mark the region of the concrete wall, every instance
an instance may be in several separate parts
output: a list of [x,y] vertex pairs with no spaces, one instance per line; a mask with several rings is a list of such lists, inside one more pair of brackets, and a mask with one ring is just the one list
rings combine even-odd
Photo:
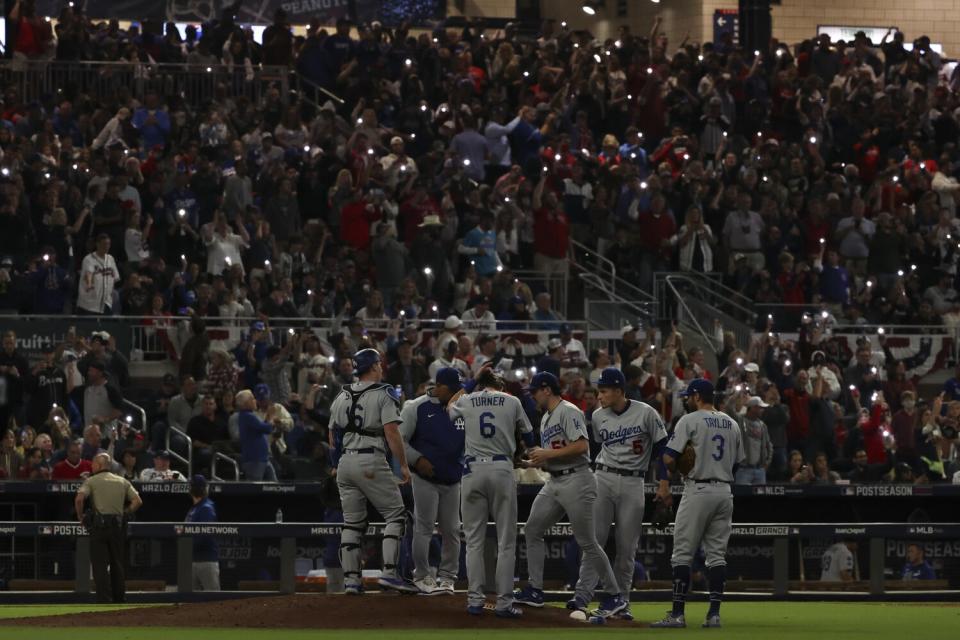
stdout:
[[896,26],[903,32],[908,41],[925,34],[929,36],[932,42],[943,44],[946,56],[953,57],[960,55],[960,0],[782,0],[782,5],[773,7],[772,11],[774,36],[786,42],[793,43],[812,36],[820,24],[860,26]]

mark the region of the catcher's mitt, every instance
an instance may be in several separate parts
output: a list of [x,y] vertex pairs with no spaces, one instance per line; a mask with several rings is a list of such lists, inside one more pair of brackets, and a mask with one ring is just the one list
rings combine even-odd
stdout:
[[671,523],[673,519],[673,513],[672,508],[658,499],[655,503],[655,509],[652,518],[652,525],[657,529],[662,530],[667,528]]
[[676,468],[678,472],[687,477],[694,467],[696,462],[696,453],[693,447],[688,443],[679,457],[676,461]]

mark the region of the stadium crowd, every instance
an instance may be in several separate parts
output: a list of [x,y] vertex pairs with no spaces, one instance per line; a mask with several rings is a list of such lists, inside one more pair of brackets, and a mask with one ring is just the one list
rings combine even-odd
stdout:
[[[14,60],[121,61],[146,70],[153,62],[224,65],[251,75],[262,65],[285,65],[344,101],[269,91],[254,104],[226,77],[212,99],[196,105],[178,95],[138,94],[125,84],[95,95],[79,84],[27,102],[8,67],[0,116],[0,311],[14,313],[143,316],[180,368],[156,390],[131,389],[126,360],[109,334],[74,335],[32,367],[17,352],[14,335],[5,333],[0,361],[0,414],[4,427],[0,474],[8,478],[76,478],[102,446],[129,477],[174,478],[165,441],[169,426],[191,435],[197,468],[207,468],[216,449],[238,455],[248,479],[298,476],[295,459],[311,459],[318,475],[326,463],[326,421],[333,394],[354,375],[351,354],[370,345],[388,355],[387,379],[409,399],[423,393],[438,368],[453,365],[469,378],[488,361],[510,373],[517,394],[531,364],[562,376],[566,398],[590,413],[597,403],[593,382],[606,365],[623,367],[630,398],[652,403],[669,421],[684,413],[676,391],[695,376],[713,377],[748,434],[748,461],[740,482],[945,481],[959,470],[960,383],[954,377],[940,396],[922,399],[882,335],[861,339],[854,353],[829,337],[832,325],[958,325],[956,285],[960,230],[956,215],[960,102],[956,78],[923,36],[906,49],[900,32],[874,44],[861,34],[849,43],[824,37],[750,53],[730,42],[670,44],[656,21],[648,35],[622,28],[606,42],[549,20],[531,37],[512,24],[495,32],[477,24],[428,32],[339,21],[334,29],[311,23],[307,37],[294,37],[282,9],[259,43],[230,19],[157,37],[64,8],[54,29],[24,1],[14,8]],[[569,271],[571,238],[610,258],[620,275],[650,292],[655,271],[714,272],[758,303],[782,303],[800,310],[769,321],[750,346],[720,332],[718,372],[674,328],[626,326],[610,349],[586,350],[545,291],[531,289],[514,271],[531,269],[561,277]],[[260,416],[275,427],[270,434],[240,434],[233,399],[239,389],[253,390]],[[212,347],[206,328],[216,325],[243,326],[243,340],[231,351]],[[530,352],[503,328],[550,331],[546,354]],[[146,405],[149,429],[133,429],[125,418],[125,393]],[[335,329],[323,337],[308,329],[275,330],[298,319],[332,321]],[[799,342],[778,334],[800,330]]]

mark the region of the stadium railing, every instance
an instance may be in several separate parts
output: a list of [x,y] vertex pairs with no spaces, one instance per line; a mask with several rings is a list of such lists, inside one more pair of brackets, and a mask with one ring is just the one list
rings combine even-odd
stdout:
[[23,102],[38,100],[48,95],[64,97],[76,90],[109,97],[122,88],[140,97],[148,91],[155,91],[162,95],[179,95],[191,104],[199,105],[216,98],[218,85],[225,84],[230,97],[246,96],[253,104],[259,104],[270,89],[275,87],[279,93],[279,99],[285,103],[289,98],[291,70],[283,66],[254,66],[249,71],[243,66],[218,64],[210,65],[109,61],[7,60],[1,60],[0,65],[0,80],[5,86],[15,88]]
[[[731,531],[732,538],[747,537],[773,544],[772,561],[773,567],[772,596],[786,598],[797,584],[790,579],[790,542],[813,538],[824,538],[851,541],[866,540],[868,544],[868,564],[867,583],[870,596],[882,596],[886,593],[885,574],[885,540],[889,538],[931,541],[956,540],[960,535],[960,523],[905,524],[901,523],[780,523],[735,523]],[[296,564],[298,539],[339,536],[343,525],[335,522],[299,523],[220,523],[132,522],[127,525],[130,538],[176,539],[176,586],[179,593],[192,593],[192,540],[194,536],[257,538],[280,539],[279,592],[292,594],[297,588]],[[75,539],[74,561],[76,569],[74,591],[81,594],[91,593],[89,536],[83,525],[76,522],[9,522],[0,524],[0,532],[8,536],[44,538]],[[570,524],[562,523],[553,526],[544,535],[548,538],[570,538],[573,532]],[[645,525],[642,533],[645,538],[664,538],[673,536],[673,525],[661,530]],[[370,523],[366,536],[377,537],[384,533],[384,523]],[[524,536],[524,523],[518,523],[518,536]],[[488,523],[488,533],[495,533],[495,523]]]

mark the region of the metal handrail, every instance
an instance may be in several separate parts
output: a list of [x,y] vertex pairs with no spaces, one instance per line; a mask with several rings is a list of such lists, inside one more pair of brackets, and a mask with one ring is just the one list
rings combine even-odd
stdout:
[[[144,409],[135,403],[127,399],[124,399],[123,406],[136,414],[140,420],[141,430],[143,432],[147,442],[150,442],[149,426],[147,422],[147,415]],[[128,418],[127,423],[131,422]]]
[[685,310],[689,319],[706,344],[713,346],[715,343],[715,339],[706,333],[700,324],[697,320],[695,315],[674,285],[670,278],[666,278],[665,283],[672,291],[677,304]]
[[[187,477],[192,479],[192,464],[193,450],[192,439],[182,430],[174,426],[170,425],[166,431],[165,442],[165,449],[171,457],[186,465],[188,472]],[[170,445],[171,433],[175,433],[184,438],[187,444],[187,452],[188,458],[185,458],[178,453],[172,450]]]
[[[605,257],[595,250],[571,238],[570,245],[571,264],[585,271],[589,271],[586,266],[578,263],[574,258],[577,255],[575,250],[579,250],[583,252],[585,258],[595,257],[599,265],[607,265],[609,268],[608,272],[609,274],[610,284],[609,291],[615,290],[617,277],[616,272],[616,267],[612,260]],[[597,269],[596,272],[602,272],[602,269]]]
[[294,71],[296,81],[304,85],[311,90],[322,93],[335,102],[341,105],[345,104],[344,100],[335,94],[323,87],[317,84],[297,71]]
[[230,464],[234,471],[234,480],[240,480],[240,468],[238,462],[233,458],[218,451],[213,454],[213,457],[211,463],[211,480],[226,481],[227,479],[223,478],[217,474],[217,461],[223,461]]
[[[679,297],[676,286],[672,286],[674,281],[686,282],[696,288],[698,293],[703,294],[705,299],[716,295],[716,293],[704,284],[686,274],[674,274],[665,275],[664,280]],[[751,321],[756,318],[756,313],[752,308],[744,306],[727,298],[726,294],[734,291],[720,284],[717,285],[724,289],[723,304],[732,307],[738,311],[742,312],[745,317]],[[736,292],[736,296],[749,302],[749,299]]]

